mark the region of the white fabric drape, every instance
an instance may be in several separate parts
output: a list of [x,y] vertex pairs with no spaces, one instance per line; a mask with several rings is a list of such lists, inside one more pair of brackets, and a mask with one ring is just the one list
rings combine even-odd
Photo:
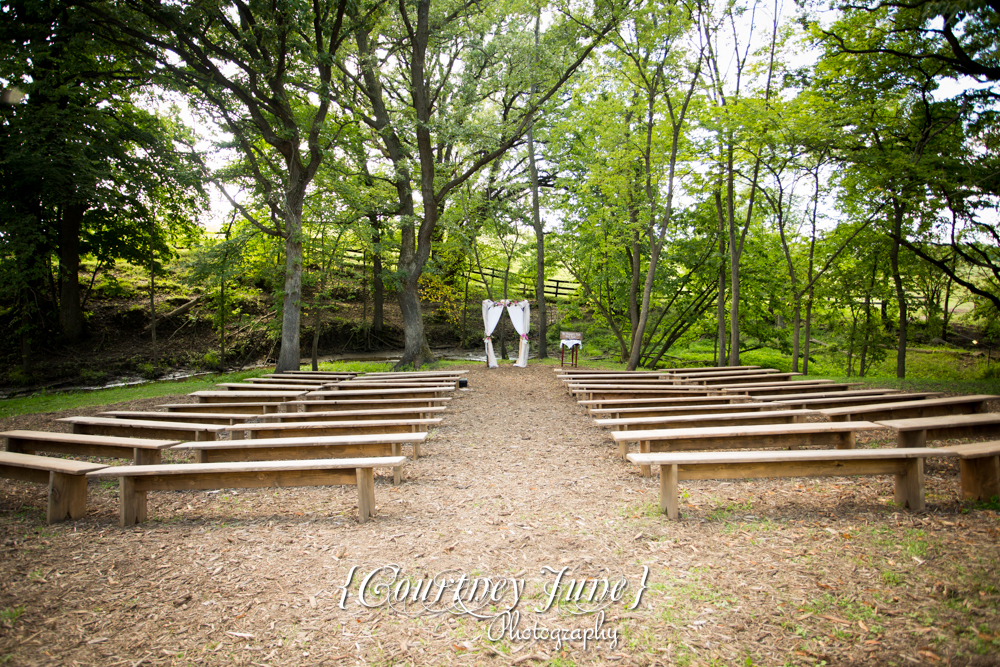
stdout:
[[520,344],[518,358],[514,365],[522,368],[526,367],[529,349],[527,337],[530,326],[530,303],[526,300],[508,304],[507,310],[515,329],[520,336]]
[[490,336],[495,329],[502,315],[504,308],[503,304],[489,300],[484,300],[482,304],[485,333],[484,341],[486,350],[487,361],[489,369],[498,367]]
[[567,347],[571,348],[575,346],[580,346],[582,349],[582,340],[572,340],[560,339],[560,347]]

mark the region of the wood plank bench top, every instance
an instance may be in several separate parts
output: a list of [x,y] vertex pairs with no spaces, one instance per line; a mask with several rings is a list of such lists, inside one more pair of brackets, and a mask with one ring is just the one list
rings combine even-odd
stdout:
[[237,413],[191,412],[174,411],[170,412],[148,411],[108,411],[101,412],[96,416],[123,419],[130,419],[164,421],[176,421],[183,422],[226,425],[245,422],[250,419],[255,419],[264,416],[259,414]]
[[341,379],[348,379],[356,376],[358,374],[347,372],[342,373],[328,372],[316,372],[312,371],[304,372],[288,371],[283,373],[273,373],[265,374],[263,377],[277,379],[302,379],[308,381],[313,381],[317,380],[324,381],[337,381]]
[[265,391],[269,392],[276,391],[305,391],[320,390],[337,385],[328,383],[292,384],[269,384],[242,382],[233,382],[231,383],[218,383],[213,385],[227,391],[247,391],[260,392]]
[[803,393],[823,394],[849,390],[853,387],[857,386],[861,383],[831,383],[827,381],[795,381],[782,385],[733,387],[726,390],[752,396],[756,401],[758,396],[769,396],[792,395]]
[[452,387],[421,387],[417,388],[394,388],[372,389],[332,390],[313,391],[291,400],[305,399],[310,400],[335,400],[352,398],[359,399],[369,398],[376,399],[385,399],[397,397],[402,398],[430,398],[442,396],[456,390]]
[[259,384],[267,386],[286,384],[295,387],[303,385],[324,385],[335,384],[339,382],[341,378],[321,379],[300,378],[292,376],[274,377],[268,377],[262,377],[246,378],[243,382],[254,384]]
[[308,390],[301,390],[289,391],[285,390],[265,391],[225,391],[203,390],[189,393],[199,402],[206,403],[260,402],[282,402],[301,398],[309,394]]
[[752,425],[721,427],[616,431],[611,433],[612,438],[619,446],[619,452],[623,460],[627,456],[630,442],[638,442],[641,453],[750,448],[754,449],[811,446],[841,449],[855,449],[855,431],[864,430],[882,430],[886,428],[866,421],[836,423],[818,422],[777,425]]
[[1000,441],[988,441],[943,447],[939,449],[952,452],[958,457],[961,476],[961,493],[964,500],[987,501],[1000,496]]
[[[762,396],[754,397],[762,402],[766,402],[787,407],[795,406],[813,409],[820,409],[836,407],[846,407],[858,405],[869,405],[878,403],[908,401],[940,397],[941,392],[924,392],[902,393],[893,389],[892,393],[853,395],[842,396],[837,393],[833,393],[827,396],[806,394],[798,396],[782,396],[770,397]],[[839,392],[843,394],[854,394],[854,392]]]
[[698,428],[733,425],[776,424],[804,423],[806,417],[819,415],[816,410],[767,410],[763,411],[690,415],[615,418],[611,419],[595,419],[595,424],[619,431],[633,430],[637,427],[662,428]]
[[10,479],[45,485],[48,487],[46,514],[46,522],[50,524],[62,521],[67,518],[78,519],[86,516],[86,474],[107,467],[101,464],[13,452],[0,452],[0,478]]
[[450,381],[420,382],[408,381],[364,381],[359,379],[355,379],[331,385],[327,390],[331,391],[373,389],[379,390],[384,389],[440,389],[456,388],[458,383],[457,379]]
[[359,410],[340,410],[309,412],[287,412],[261,416],[261,421],[265,423],[281,422],[355,420],[374,420],[394,417],[420,419],[438,415],[446,411],[446,407],[411,407]]
[[283,405],[287,408],[288,412],[303,411],[303,412],[366,409],[381,409],[395,406],[404,407],[428,407],[445,406],[454,399],[450,397],[428,397],[426,398],[355,399],[304,400],[289,401]]
[[578,404],[590,409],[608,407],[640,407],[655,406],[659,407],[693,405],[731,404],[750,402],[749,397],[741,395],[729,394],[725,395],[700,395],[696,396],[684,395],[656,397],[630,397],[615,399],[594,399],[578,400]]
[[186,412],[209,413],[225,412],[252,415],[272,414],[279,411],[285,404],[274,402],[241,402],[239,403],[182,403],[160,404],[156,406],[170,412]]
[[153,490],[179,490],[308,486],[340,484],[352,484],[358,487],[359,521],[363,523],[373,516],[375,511],[373,471],[375,467],[395,467],[404,464],[405,457],[386,457],[253,462],[249,463],[214,463],[116,467],[106,468],[88,473],[89,478],[118,478],[120,485],[120,500],[119,523],[124,527],[145,521],[147,517],[147,492]]
[[564,382],[577,382],[598,381],[603,382],[625,380],[643,380],[647,381],[656,380],[668,380],[671,379],[659,373],[652,373],[639,375],[623,373],[609,373],[605,374],[569,374],[559,375],[556,377]]
[[1000,413],[972,413],[974,414],[950,415],[934,417],[923,417],[904,419],[880,420],[876,422],[897,431],[897,447],[924,447],[927,441],[945,438],[955,438],[978,437],[989,435],[1000,435]]
[[54,421],[71,424],[74,434],[98,435],[147,438],[168,438],[172,435],[174,440],[213,440],[228,426],[209,424],[200,424],[151,420],[134,420],[99,417],[66,417]]
[[87,456],[131,459],[137,464],[159,463],[161,459],[161,451],[177,444],[180,439],[151,439],[79,434],[44,431],[19,430],[0,433],[7,440],[6,451],[28,454],[43,452],[76,456]]
[[307,437],[312,434],[321,435],[381,433],[411,433],[427,431],[429,427],[439,425],[443,420],[439,418],[419,419],[371,420],[345,421],[315,421],[279,423],[260,423],[226,426],[222,428],[231,433],[245,432],[250,439],[280,437]]
[[660,509],[672,520],[678,519],[678,496],[677,481],[682,480],[771,478],[776,477],[813,477],[892,474],[896,476],[895,499],[898,504],[916,511],[924,509],[923,460],[928,457],[949,457],[954,455],[941,449],[915,448],[909,449],[818,450],[770,452],[764,451],[676,453],[649,453],[629,454],[628,459],[643,469],[660,466]]
[[466,369],[438,369],[440,370],[418,371],[377,371],[360,374],[359,377],[428,377],[442,375],[466,375],[469,371]]
[[779,373],[778,369],[757,367],[752,369],[736,370],[707,370],[675,372],[670,372],[668,376],[678,379],[699,379],[703,377],[709,377],[709,378],[730,376],[741,377],[747,375],[766,375]]
[[[227,461],[299,460],[322,458],[350,458],[380,456],[402,456],[402,445],[410,443],[413,447],[413,459],[419,458],[420,445],[426,442],[427,432],[418,433],[325,435],[315,435],[304,437],[279,437],[244,440],[182,443],[174,446],[172,450],[194,452],[199,463]],[[394,484],[401,483],[402,467],[394,466]]]
[[588,413],[595,419],[617,419],[645,417],[657,417],[720,414],[740,412],[747,413],[783,409],[775,403],[738,403],[723,403],[707,405],[684,405],[629,407],[591,408]]
[[949,415],[982,413],[988,410],[988,401],[1000,399],[1000,396],[990,395],[966,395],[908,401],[884,403],[862,406],[830,408],[821,410],[822,414],[833,421],[851,420],[857,415],[873,421]]
[[658,372],[665,374],[716,372],[743,371],[762,369],[759,365],[745,365],[743,366],[717,366],[697,367],[675,368],[662,369]]
[[739,375],[727,374],[710,376],[706,375],[682,378],[682,382],[714,386],[738,386],[742,384],[749,384],[756,385],[765,383],[774,384],[784,379],[789,380],[793,377],[803,375],[800,373],[781,373],[775,372],[773,373],[743,374]]

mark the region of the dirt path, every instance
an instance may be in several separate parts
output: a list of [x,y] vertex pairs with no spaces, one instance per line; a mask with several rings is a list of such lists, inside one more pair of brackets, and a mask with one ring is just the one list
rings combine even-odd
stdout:
[[[358,525],[353,487],[150,494],[150,523],[119,530],[115,486],[91,486],[87,519],[50,527],[43,524],[44,494],[39,487],[0,479],[0,665],[109,665],[600,664],[910,664],[995,665],[1000,646],[1000,521],[995,510],[962,508],[955,467],[933,464],[927,471],[929,512],[914,514],[893,509],[891,478],[686,483],[682,522],[669,523],[656,510],[657,479],[645,479],[615,457],[611,439],[571,400],[549,366],[487,370],[477,365],[469,371],[469,390],[455,401],[398,488],[382,473],[376,482],[377,520]],[[553,582],[564,567],[562,594],[569,579],[608,581],[604,604],[546,604]],[[474,582],[478,599],[489,582],[495,602],[457,608],[454,595],[467,600]],[[40,425],[37,416],[0,423],[3,429]],[[505,628],[516,587],[518,581],[517,626]],[[410,602],[410,591],[431,586],[423,605]],[[605,587],[591,583],[579,593],[599,598]],[[562,631],[567,641],[530,637]]]

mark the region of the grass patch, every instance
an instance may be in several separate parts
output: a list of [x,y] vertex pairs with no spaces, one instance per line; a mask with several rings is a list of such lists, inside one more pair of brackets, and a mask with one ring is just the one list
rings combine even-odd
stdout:
[[0,610],[0,623],[8,624],[12,626],[23,615],[25,608],[22,604],[22,606],[3,608],[5,609]]
[[101,406],[142,399],[191,393],[195,391],[216,389],[216,383],[229,382],[237,382],[252,377],[259,377],[274,369],[253,369],[255,370],[209,376],[202,376],[179,381],[167,381],[153,382],[132,386],[93,390],[85,390],[51,393],[44,392],[24,397],[7,399],[0,401],[0,419],[26,414],[44,413],[76,409],[83,407]]

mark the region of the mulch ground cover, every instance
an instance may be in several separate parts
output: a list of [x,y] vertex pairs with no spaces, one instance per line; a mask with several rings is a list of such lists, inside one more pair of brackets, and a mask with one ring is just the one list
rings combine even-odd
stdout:
[[[892,477],[682,482],[682,519],[671,523],[658,511],[658,480],[621,461],[610,437],[573,401],[550,366],[469,368],[469,389],[456,398],[396,488],[387,469],[376,474],[376,519],[359,525],[354,487],[333,487],[149,493],[150,522],[121,530],[117,523],[117,484],[90,484],[86,519],[47,526],[44,488],[0,479],[0,664],[19,665],[556,665],[1000,665],[1000,512],[960,502],[957,465],[931,460],[926,467],[927,511],[915,513],[894,507]],[[24,416],[0,422],[0,428],[67,429],[53,420],[62,414]],[[861,435],[858,446],[894,446],[889,433]],[[114,406],[118,409],[149,409],[169,397]],[[108,407],[71,413],[93,414]]]

